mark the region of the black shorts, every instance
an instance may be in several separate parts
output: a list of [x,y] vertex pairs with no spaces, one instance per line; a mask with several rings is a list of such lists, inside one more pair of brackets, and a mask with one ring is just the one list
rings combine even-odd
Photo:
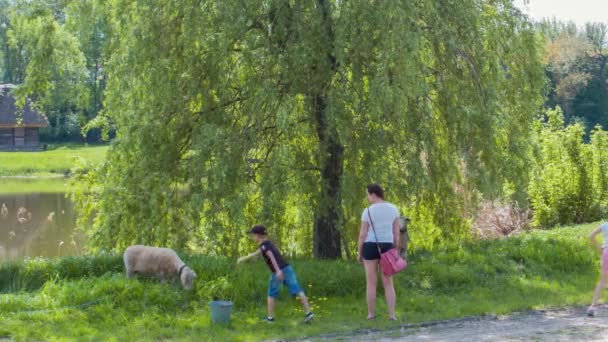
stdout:
[[[364,260],[380,260],[380,255],[378,250],[377,243],[373,242],[365,242],[362,247],[362,256]],[[393,243],[379,243],[381,251],[383,253],[393,248]]]

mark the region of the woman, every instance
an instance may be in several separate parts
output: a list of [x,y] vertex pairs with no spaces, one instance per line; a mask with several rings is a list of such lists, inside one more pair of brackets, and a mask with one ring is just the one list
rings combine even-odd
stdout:
[[[368,319],[375,319],[376,291],[380,256],[377,243],[379,243],[381,251],[384,252],[392,248],[399,248],[399,213],[397,208],[392,204],[384,200],[384,191],[380,185],[376,184],[372,184],[367,187],[367,200],[371,205],[363,211],[358,247],[359,251],[359,262],[364,264],[366,275],[366,294],[368,310]],[[396,320],[395,311],[396,296],[393,283],[392,276],[386,276],[381,272],[381,274],[388,310],[390,320]]]

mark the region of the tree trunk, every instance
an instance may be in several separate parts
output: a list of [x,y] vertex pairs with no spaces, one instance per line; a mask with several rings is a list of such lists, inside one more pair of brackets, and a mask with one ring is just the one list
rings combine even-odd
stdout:
[[5,72],[4,79],[5,83],[15,83],[13,79],[13,76],[11,71],[12,65],[11,67],[10,54],[10,48],[8,42],[6,42],[5,45],[5,53],[4,51],[5,57],[5,62],[4,60],[5,66]]
[[327,111],[326,98],[324,94],[317,94],[313,100],[313,110],[317,134],[320,143],[321,161],[321,183],[322,187],[315,214],[313,249],[315,258],[341,258],[341,239],[339,227],[341,212],[341,203],[340,192],[343,169],[343,160],[344,148],[338,138],[337,130],[327,125]]
[[323,62],[313,68],[313,72],[317,73],[323,81],[315,87],[316,90],[309,95],[312,102],[312,108],[317,136],[319,141],[319,163],[321,167],[321,191],[319,195],[315,214],[313,240],[313,253],[316,258],[341,258],[341,235],[339,227],[341,216],[341,199],[340,195],[344,158],[344,148],[339,139],[337,129],[328,121],[327,91],[331,86],[332,79],[337,69],[337,62],[334,52],[334,30],[331,13],[331,4],[326,0],[317,0],[319,12],[321,16],[322,34],[320,38],[321,44],[320,48],[327,57]]

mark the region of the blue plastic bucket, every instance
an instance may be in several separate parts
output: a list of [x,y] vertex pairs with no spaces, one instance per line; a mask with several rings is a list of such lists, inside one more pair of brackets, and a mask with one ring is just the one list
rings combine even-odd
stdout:
[[229,301],[213,301],[209,303],[210,309],[211,319],[213,323],[228,323],[230,320],[231,314],[233,310],[233,302]]

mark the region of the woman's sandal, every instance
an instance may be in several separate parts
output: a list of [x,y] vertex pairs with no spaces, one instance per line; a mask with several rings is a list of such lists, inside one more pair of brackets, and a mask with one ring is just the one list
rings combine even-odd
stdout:
[[374,320],[375,318],[375,316],[371,315],[372,316],[368,315],[367,318],[367,320]]

